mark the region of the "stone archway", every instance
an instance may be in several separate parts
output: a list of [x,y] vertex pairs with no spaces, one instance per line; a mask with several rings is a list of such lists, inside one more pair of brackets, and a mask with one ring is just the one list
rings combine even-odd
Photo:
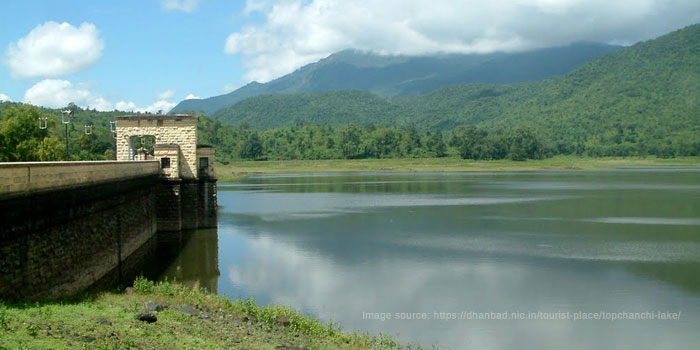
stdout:
[[132,137],[144,135],[151,135],[155,137],[155,144],[170,144],[179,146],[179,175],[183,178],[198,178],[197,159],[197,129],[198,117],[194,116],[176,114],[178,115],[133,115],[116,117],[116,131],[117,161],[127,161],[132,159],[130,150],[131,148],[130,141]]

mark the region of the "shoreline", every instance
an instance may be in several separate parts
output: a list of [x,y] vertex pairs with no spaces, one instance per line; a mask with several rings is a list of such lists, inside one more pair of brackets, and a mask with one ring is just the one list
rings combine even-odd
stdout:
[[666,159],[650,157],[618,158],[596,158],[565,156],[555,156],[555,157],[539,160],[516,161],[508,160],[466,160],[454,157],[436,158],[363,159],[353,160],[342,159],[326,160],[291,160],[269,161],[234,161],[227,164],[216,163],[218,180],[223,182],[236,180],[250,175],[267,174],[300,174],[333,173],[382,172],[500,172],[523,171],[560,170],[585,170],[610,169],[624,167],[644,167],[669,166],[696,167],[700,170],[700,157],[670,158]]
[[72,299],[11,304],[0,302],[0,349],[192,349],[277,349],[281,350],[328,349],[402,349],[401,345],[388,336],[354,332],[343,332],[338,324],[332,323],[325,324],[315,318],[281,305],[259,306],[254,299],[231,299],[181,285],[174,282],[154,282],[138,277],[132,288],[128,288],[123,292],[104,292],[96,294],[88,294]]

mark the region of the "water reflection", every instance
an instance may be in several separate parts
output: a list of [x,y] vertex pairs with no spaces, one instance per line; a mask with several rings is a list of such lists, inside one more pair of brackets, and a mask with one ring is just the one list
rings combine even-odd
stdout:
[[[283,303],[325,319],[340,321],[346,329],[390,333],[402,340],[449,346],[456,349],[479,348],[488,349],[693,348],[700,340],[700,277],[700,172],[691,169],[633,170],[579,172],[444,174],[386,174],[252,177],[241,183],[219,185],[219,230],[188,240],[166,274],[193,284],[204,285],[230,297],[252,296],[264,303]],[[435,312],[458,313],[462,311],[493,312],[565,311],[608,312],[682,311],[682,319],[671,321],[473,320],[383,321],[363,319],[363,312],[427,312],[433,319]]]
[[194,231],[158,233],[158,261],[166,262],[158,275],[160,279],[166,278],[170,280],[174,279],[180,283],[191,287],[204,288],[215,293],[218,293],[218,281],[220,276],[218,254],[218,229],[202,229]]

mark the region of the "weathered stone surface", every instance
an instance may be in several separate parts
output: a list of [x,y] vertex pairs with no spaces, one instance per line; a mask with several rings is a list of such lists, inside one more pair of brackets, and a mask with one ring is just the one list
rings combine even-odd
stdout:
[[275,322],[280,325],[285,326],[289,326],[291,323],[289,318],[284,316],[280,316],[275,319]]
[[0,280],[0,299],[25,299],[48,298],[74,294],[90,286],[114,269],[155,234],[157,228],[155,219],[157,175],[127,180],[38,193],[33,195],[0,200],[0,211],[2,218],[0,229]]
[[167,305],[158,303],[151,301],[149,301],[145,303],[145,307],[146,311],[153,312],[159,312],[165,310],[167,307]]
[[186,304],[179,307],[178,309],[185,314],[192,316],[197,316],[199,313],[199,311],[195,308],[193,306],[189,305]]
[[82,336],[78,338],[79,341],[86,342],[92,342],[96,340],[97,339],[93,336],[87,335],[86,336]]
[[157,315],[153,312],[143,312],[136,315],[135,318],[141,321],[149,323],[153,323],[157,322]]
[[176,144],[180,146],[180,150],[183,160],[179,167],[180,171],[180,176],[184,178],[197,178],[197,127],[198,117],[182,115],[164,116],[133,116],[117,117],[117,160],[130,160],[130,139],[135,136],[146,135],[154,136],[156,144]]

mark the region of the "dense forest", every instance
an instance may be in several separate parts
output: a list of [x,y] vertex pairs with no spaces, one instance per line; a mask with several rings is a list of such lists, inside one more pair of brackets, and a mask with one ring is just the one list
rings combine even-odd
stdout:
[[373,124],[336,126],[298,125],[290,127],[261,130],[254,130],[246,125],[232,127],[208,118],[200,119],[200,128],[199,137],[202,142],[217,145],[217,158],[224,163],[234,159],[280,160],[291,159],[341,159],[424,157],[444,157],[450,155],[457,155],[469,159],[502,159],[507,158],[515,160],[538,159],[549,155],[534,131],[528,128],[518,128],[506,134],[489,134],[486,130],[472,126],[461,126],[449,132],[435,131],[422,131],[411,124],[404,126],[377,126]]

